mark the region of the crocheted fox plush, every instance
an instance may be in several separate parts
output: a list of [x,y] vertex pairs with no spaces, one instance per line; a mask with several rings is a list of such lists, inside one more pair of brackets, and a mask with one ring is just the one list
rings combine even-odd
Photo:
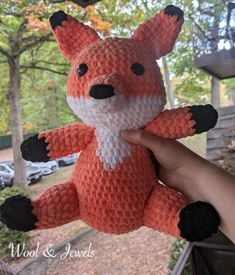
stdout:
[[213,206],[204,202],[188,203],[184,196],[175,190],[159,183],[151,156],[151,152],[142,146],[130,144],[121,137],[120,132],[127,129],[143,129],[161,137],[177,139],[204,132],[215,126],[217,119],[217,113],[211,105],[187,107],[163,111],[166,99],[163,81],[156,60],[170,52],[179,34],[183,21],[183,12],[177,7],[170,5],[137,28],[131,38],[111,38],[101,39],[94,30],[61,11],[54,13],[50,19],[52,30],[62,53],[72,64],[67,83],[67,102],[73,111],[85,124],[76,122],[57,129],[45,131],[24,141],[21,147],[23,158],[32,161],[48,161],[81,151],[73,173],[67,182],[50,187],[38,198],[31,201],[23,196],[15,196],[7,199],[0,207],[1,220],[10,228],[26,231],[34,229],[53,228],[80,218],[96,230],[117,234],[129,232],[144,226],[192,241],[205,239],[215,233],[219,225],[219,217]]

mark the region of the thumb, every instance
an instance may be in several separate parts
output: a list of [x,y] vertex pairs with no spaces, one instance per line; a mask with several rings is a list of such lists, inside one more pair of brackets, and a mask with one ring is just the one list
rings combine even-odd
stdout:
[[124,139],[131,143],[143,145],[149,149],[153,152],[157,160],[161,166],[167,169],[176,169],[180,167],[185,161],[187,159],[191,158],[193,153],[183,145],[176,141],[171,140],[156,136],[146,131],[142,130],[132,130],[130,131],[124,131],[120,134]]
[[164,138],[158,137],[146,131],[142,130],[125,130],[127,131],[122,131],[121,136],[126,140],[131,143],[138,144],[142,145],[153,151],[154,153],[159,154],[160,154],[163,149],[166,142],[166,141]]

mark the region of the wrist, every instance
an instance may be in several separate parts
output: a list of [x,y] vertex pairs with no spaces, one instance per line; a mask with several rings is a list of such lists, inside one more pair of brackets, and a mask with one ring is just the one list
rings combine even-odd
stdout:
[[210,168],[212,164],[199,156],[196,156],[193,160],[189,161],[186,170],[184,167],[184,173],[182,176],[183,178],[182,183],[182,187],[180,191],[185,195],[188,200],[193,202],[196,201],[200,200],[204,200],[204,198],[202,190],[202,186],[207,180],[208,174],[209,173],[204,171],[207,171],[212,168]]

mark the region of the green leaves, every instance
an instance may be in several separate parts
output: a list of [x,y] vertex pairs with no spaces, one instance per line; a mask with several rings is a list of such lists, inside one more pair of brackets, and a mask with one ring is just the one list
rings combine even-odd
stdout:
[[[65,99],[66,89],[66,76],[63,74],[69,71],[69,65],[60,53],[53,37],[47,37],[45,44],[42,38],[50,33],[48,18],[54,12],[61,9],[99,30],[102,35],[114,35],[128,38],[137,26],[171,3],[171,1],[165,0],[158,3],[154,0],[102,0],[95,5],[85,10],[69,1],[57,4],[50,4],[50,1],[13,0],[1,1],[0,8],[0,103],[0,133],[6,133],[9,129],[9,107],[7,95],[9,78],[8,71],[7,59],[1,51],[1,48],[11,54],[11,46],[9,41],[16,38],[21,24],[26,19],[26,27],[21,38],[19,38],[20,47],[29,46],[35,41],[37,42],[21,55],[20,61],[21,69],[21,101],[23,120],[24,132],[34,132],[68,123],[76,119],[68,107]],[[192,17],[196,18],[198,12],[194,1],[188,0],[177,0],[173,2],[185,12],[185,22],[181,33],[172,53],[166,57],[177,105],[206,103],[210,101],[210,77],[194,67],[194,55],[192,41]],[[232,82],[226,82],[228,93],[234,87]],[[201,26],[207,28],[208,21],[200,19]],[[206,4],[214,1],[210,0]]]

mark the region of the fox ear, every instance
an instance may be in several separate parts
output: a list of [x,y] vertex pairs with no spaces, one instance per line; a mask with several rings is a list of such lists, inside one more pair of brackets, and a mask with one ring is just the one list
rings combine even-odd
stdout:
[[55,12],[50,18],[50,22],[52,29],[54,35],[56,39],[60,49],[63,54],[68,60],[72,62],[80,51],[89,45],[95,42],[100,39],[96,31],[89,27],[79,22],[75,19],[73,17],[69,16],[62,11]]
[[169,5],[163,10],[161,12],[139,26],[136,30],[132,36],[132,39],[139,41],[142,41],[148,44],[152,49],[154,55],[157,60],[171,51],[179,34],[184,20],[183,17],[183,11],[177,7],[173,6],[174,5]]

